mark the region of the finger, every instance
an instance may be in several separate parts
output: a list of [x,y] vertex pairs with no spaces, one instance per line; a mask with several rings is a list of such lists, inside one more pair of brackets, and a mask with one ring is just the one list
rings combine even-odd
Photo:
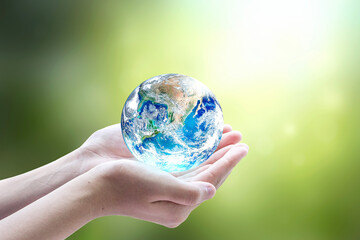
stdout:
[[209,164],[213,163],[225,155],[234,145],[235,144],[231,144],[222,148],[217,151],[216,151],[210,156],[208,160],[203,163],[204,164]]
[[[172,172],[171,174],[176,177],[183,179],[185,179],[189,177],[191,177],[207,169],[207,167],[221,158],[234,146],[239,147],[241,146],[248,149],[248,146],[244,143],[238,143],[235,145],[229,145],[213,153],[209,158],[209,159],[204,162],[198,166],[192,169],[186,171],[180,172]],[[208,166],[205,168],[203,167]]]
[[232,128],[229,124],[225,124],[223,128],[223,134],[231,131],[232,129]]
[[194,176],[205,170],[209,167],[210,167],[212,163],[213,163],[225,155],[227,151],[229,151],[233,145],[231,145],[223,148],[218,151],[214,152],[210,157],[210,158],[198,166],[194,168],[184,172],[180,172],[173,176],[175,176],[184,179]]
[[[209,159],[211,158],[214,159],[213,157],[215,154],[221,150],[222,150],[222,154],[228,150],[223,150],[222,149],[230,145],[238,143],[241,140],[242,136],[240,132],[236,131],[232,131],[230,125],[225,125],[222,137],[218,146],[214,153],[213,153]],[[186,171],[180,172],[172,172],[171,174],[176,177],[183,176],[187,174],[192,172],[200,166],[204,165],[204,162],[197,167]],[[205,161],[208,162],[209,160]]]
[[213,153],[209,158],[209,159],[202,163],[198,166],[194,168],[190,169],[186,171],[178,172],[172,172],[171,174],[176,177],[180,177],[182,178],[190,176],[192,176],[195,174],[197,174],[202,171],[203,167],[207,165],[211,164],[225,155],[225,153],[234,145],[229,145],[231,146],[227,146]]
[[216,189],[212,184],[205,182],[199,182],[201,181],[193,182],[187,182],[176,179],[176,181],[169,181],[164,185],[163,190],[159,199],[160,200],[170,201],[178,204],[185,205],[195,205],[200,203],[211,198],[215,195]]
[[220,186],[220,183],[223,178],[232,170],[241,159],[247,155],[248,149],[244,147],[240,146],[233,146],[222,158],[218,160],[214,163],[205,171],[199,174],[196,178],[196,179],[200,181],[204,181],[208,182],[212,184],[217,188]]
[[232,132],[228,132],[224,134],[223,134],[220,142],[215,152],[229,145],[238,143],[241,140],[242,136],[240,132],[236,131],[230,131]]
[[219,182],[217,186],[218,189],[222,184],[223,184],[230,174],[231,174],[232,170],[226,174]]
[[221,158],[233,147],[243,147],[247,149],[248,150],[249,148],[247,144],[243,143],[239,143],[235,144],[229,145],[215,152],[212,155],[206,162],[203,163],[207,164],[211,164],[215,162]]
[[222,180],[226,178],[242,158],[246,156],[248,152],[248,148],[240,147],[234,147],[228,151],[224,156],[224,157],[219,160],[213,164],[211,168],[209,168],[210,176],[214,176],[211,182],[212,183],[217,187],[215,188],[219,188],[223,181]]

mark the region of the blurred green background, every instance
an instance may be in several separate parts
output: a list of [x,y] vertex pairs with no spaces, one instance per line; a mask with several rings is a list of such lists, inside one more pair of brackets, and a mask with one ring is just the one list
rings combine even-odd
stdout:
[[153,76],[165,73],[179,73],[191,76],[203,82],[214,92],[223,108],[225,121],[243,133],[243,141],[250,146],[250,153],[236,168],[214,198],[206,202],[193,212],[185,223],[175,229],[168,229],[162,226],[126,217],[106,217],[92,221],[73,235],[70,239],[326,239],[360,239],[360,145],[360,98],[360,2],[356,0],[321,1],[255,0],[234,1],[191,0],[153,1],[138,0],[128,1],[35,1],[3,1],[0,5],[0,154],[1,158],[0,177],[5,178],[31,170],[58,158],[81,145],[92,132],[105,126],[119,122],[122,107],[129,93],[143,81]]

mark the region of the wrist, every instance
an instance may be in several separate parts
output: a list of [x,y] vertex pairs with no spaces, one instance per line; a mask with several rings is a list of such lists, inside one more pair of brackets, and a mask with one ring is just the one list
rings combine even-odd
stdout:
[[67,161],[71,163],[76,172],[80,175],[85,173],[87,172],[99,164],[99,160],[100,156],[95,154],[95,153],[83,147],[80,147],[70,153]]
[[50,186],[51,184],[55,189],[63,185],[65,186],[67,196],[64,195],[65,198],[69,198],[72,202],[77,202],[82,204],[78,206],[80,211],[85,211],[87,218],[91,220],[98,217],[101,217],[101,209],[103,204],[103,201],[107,199],[103,197],[102,188],[105,186],[102,172],[106,172],[104,170],[100,171],[103,167],[99,163],[99,155],[97,159],[95,154],[81,147],[71,152],[51,164],[54,164],[52,168],[55,172],[52,175],[57,177],[51,177]]
[[100,156],[86,148],[80,147],[56,161],[60,168],[66,168],[66,171],[73,176],[68,176],[69,183],[73,189],[72,192],[77,193],[75,197],[79,197],[87,200],[80,200],[85,203],[82,207],[87,209],[92,219],[112,214],[108,206],[112,197],[107,196],[109,184],[109,176],[114,168],[106,163],[105,165]]

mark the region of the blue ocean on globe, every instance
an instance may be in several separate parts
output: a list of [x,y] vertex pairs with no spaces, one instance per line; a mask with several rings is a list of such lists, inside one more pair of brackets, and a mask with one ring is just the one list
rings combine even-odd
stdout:
[[188,76],[177,74],[162,74],[149,79],[140,84],[130,95],[126,101],[122,111],[121,122],[122,132],[125,143],[131,152],[138,160],[168,172],[175,172],[184,171],[196,167],[208,159],[216,149],[219,144],[222,135],[223,127],[223,117],[222,110],[217,100],[212,92],[203,84],[197,80]]

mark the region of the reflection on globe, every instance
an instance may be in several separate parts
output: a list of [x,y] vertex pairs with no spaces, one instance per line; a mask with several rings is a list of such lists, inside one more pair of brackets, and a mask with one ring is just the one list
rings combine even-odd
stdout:
[[204,85],[200,82],[188,76],[177,74],[163,74],[149,79],[140,84],[129,96],[123,108],[121,122],[123,138],[130,151],[138,160],[161,169],[165,171],[172,172],[184,171],[197,166],[208,159],[210,155],[214,152],[219,144],[222,135],[223,125],[223,119],[222,110],[213,93]]

